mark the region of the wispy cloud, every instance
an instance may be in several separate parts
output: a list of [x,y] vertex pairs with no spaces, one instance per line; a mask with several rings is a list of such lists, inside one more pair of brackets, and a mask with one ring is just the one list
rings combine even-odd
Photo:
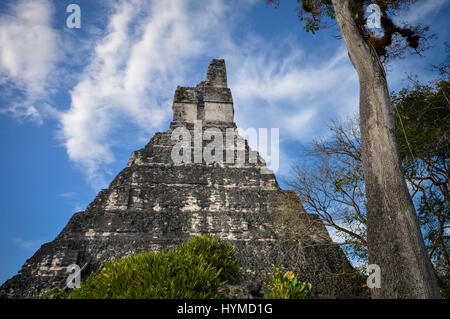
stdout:
[[[56,110],[47,104],[47,113],[51,112],[60,122],[59,138],[67,150],[69,158],[82,168],[94,189],[105,187],[109,178],[108,168],[115,160],[115,148],[122,143],[130,143],[120,134],[126,130],[127,138],[139,139],[150,136],[156,130],[164,130],[171,117],[171,104],[174,90],[177,85],[192,85],[193,62],[201,61],[205,70],[211,57],[226,58],[230,85],[235,99],[236,121],[242,127],[279,127],[282,139],[305,141],[315,134],[321,126],[311,124],[332,113],[345,113],[356,106],[356,77],[343,47],[324,59],[311,56],[293,40],[285,39],[282,44],[269,42],[249,30],[239,37],[233,36],[240,27],[239,21],[258,1],[250,0],[232,4],[223,0],[212,0],[205,7],[200,1],[188,2],[180,0],[155,1],[139,0],[123,0],[112,4],[106,30],[90,40],[91,52],[84,52],[87,62],[83,68],[78,68],[77,81],[70,91],[71,104],[67,110]],[[52,7],[47,0],[38,0],[32,9],[21,7],[29,4],[23,1],[11,8],[15,19],[1,19],[9,31],[0,31],[7,35],[5,45],[10,50],[27,43],[25,39],[11,40],[12,30],[26,34],[21,25],[39,25],[43,32],[31,45],[39,47],[38,54],[28,57],[33,51],[28,48],[17,54],[18,63],[4,60],[5,74],[27,93],[25,109],[10,105],[8,109],[17,115],[41,119],[44,106],[35,107],[35,103],[45,100],[46,88],[53,85],[49,78],[61,57],[53,52],[62,51],[60,35],[50,27]],[[45,12],[36,21],[24,14],[31,9]],[[285,155],[283,170],[290,160]]]
[[208,6],[189,7],[187,1],[171,0],[169,1],[122,1],[114,7],[114,14],[110,17],[106,36],[95,45],[93,59],[84,71],[80,81],[71,92],[71,108],[61,116],[61,136],[67,149],[70,159],[79,164],[87,171],[94,188],[102,187],[105,183],[102,176],[101,168],[113,162],[115,157],[112,148],[117,142],[113,130],[117,130],[127,124],[148,133],[162,127],[162,123],[171,117],[171,100],[174,88],[183,82],[189,59],[199,56],[212,45],[217,36],[214,32],[228,11],[221,0],[210,1]]
[[[322,129],[326,119],[335,116],[347,116],[354,113],[358,104],[358,84],[356,74],[349,60],[345,49],[342,46],[328,56],[317,58],[304,52],[303,48],[286,45],[283,58],[279,60],[275,42],[266,52],[270,53],[249,56],[246,60],[234,61],[240,66],[240,70],[235,74],[231,74],[233,92],[238,110],[236,116],[239,125],[244,126],[276,127],[281,129],[280,133],[283,137],[298,141],[305,141],[309,140]],[[305,66],[304,60],[311,62]]]
[[42,240],[34,239],[31,240],[25,239],[18,237],[14,237],[16,238],[12,238],[12,240],[20,249],[25,250],[35,251],[38,248],[46,241]]
[[443,6],[449,3],[449,0],[423,0],[416,3],[410,7],[408,11],[401,15],[399,18],[413,24],[419,23],[423,24],[427,24],[427,22],[423,21],[427,17],[429,20],[430,15],[436,14]]
[[60,197],[71,198],[69,197],[73,197],[77,194],[74,192],[67,192],[59,194]]
[[[11,4],[8,13],[0,16],[0,85],[10,85],[9,95],[18,89],[24,94],[20,100],[4,97],[3,101],[14,102],[3,108],[18,117],[42,120],[44,114],[50,114],[60,122],[58,136],[70,159],[82,168],[94,189],[104,188],[111,176],[108,171],[116,158],[116,149],[122,144],[129,144],[131,140],[143,142],[157,130],[164,130],[171,117],[171,102],[176,85],[194,85],[192,75],[198,76],[197,68],[200,61],[204,70],[211,58],[226,58],[229,84],[234,96],[237,124],[243,128],[254,127],[280,128],[280,138],[286,141],[306,142],[323,133],[327,119],[338,116],[344,117],[356,113],[358,102],[358,86],[356,73],[349,60],[344,46],[337,44],[334,51],[323,52],[319,55],[301,46],[297,40],[268,41],[263,35],[256,34],[242,24],[250,10],[261,2],[253,0],[235,2],[212,0],[206,6],[200,1],[167,0],[161,1],[139,0],[123,0],[116,2],[105,2],[103,6],[111,6],[102,20],[107,21],[107,27],[90,38],[82,40],[83,51],[77,54],[78,61],[84,60],[83,66],[70,70],[76,80],[69,91],[71,105],[56,109],[48,98],[48,89],[56,84],[52,80],[66,71],[58,62],[65,57],[64,47],[74,48],[68,38],[61,39],[61,32],[51,28],[53,7],[48,0],[20,1]],[[422,11],[430,13],[440,6],[427,1]],[[282,165],[291,161],[287,156],[289,150],[280,150],[284,158]],[[287,171],[287,167],[280,167],[280,171]],[[446,2],[439,0],[440,5]]]
[[0,104],[0,112],[7,112],[20,119],[27,119],[41,122],[42,118],[39,109],[50,110],[50,106],[47,102],[49,87],[49,79],[56,70],[56,66],[61,55],[58,45],[59,37],[57,33],[51,26],[53,10],[52,4],[46,0],[39,0],[31,1],[21,0],[10,4],[5,13],[0,14],[0,83],[3,87],[1,95],[3,101],[7,100],[8,104]]

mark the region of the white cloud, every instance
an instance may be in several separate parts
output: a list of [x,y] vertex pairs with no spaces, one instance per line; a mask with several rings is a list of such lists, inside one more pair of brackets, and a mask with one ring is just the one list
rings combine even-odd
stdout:
[[277,55],[276,43],[266,51],[275,53],[249,56],[247,60],[241,61],[234,59],[241,69],[235,74],[231,74],[231,86],[237,107],[236,118],[239,125],[243,127],[261,126],[280,127],[280,134],[285,138],[298,141],[309,141],[317,132],[321,131],[327,119],[334,116],[340,116],[345,117],[354,113],[358,106],[358,85],[356,73],[348,58],[346,51],[342,46],[328,56],[321,56],[319,60],[304,52],[301,47],[292,47],[282,44],[285,56],[281,60]]
[[58,36],[51,26],[51,20],[53,12],[53,8],[50,2],[46,0],[25,1],[21,0],[10,5],[5,13],[0,14],[0,82],[4,87],[3,96],[13,96],[18,94],[10,89],[14,88],[23,92],[23,97],[10,99],[8,105],[0,105],[0,112],[10,112],[17,117],[41,121],[38,104],[42,104],[42,100],[47,96],[48,80],[55,68],[60,56],[58,45]]
[[189,68],[189,61],[200,56],[212,47],[220,48],[222,41],[219,31],[227,26],[223,22],[228,11],[223,1],[217,0],[209,2],[208,6],[189,7],[187,2],[182,0],[158,1],[121,1],[115,8],[114,13],[110,18],[106,36],[95,45],[93,59],[86,68],[79,83],[71,91],[71,108],[61,115],[61,136],[67,149],[70,159],[81,165],[87,172],[95,189],[106,185],[101,169],[114,161],[113,146],[119,142],[113,131],[127,124],[148,133],[160,128],[171,117],[171,102],[176,86],[187,82],[185,75]]
[[73,197],[77,194],[74,192],[67,192],[59,194],[60,197],[64,197],[68,198]]
[[[171,119],[171,102],[176,85],[193,85],[193,75],[200,60],[203,68],[199,81],[204,79],[206,68],[211,58],[226,58],[229,83],[235,100],[236,122],[240,127],[279,127],[281,140],[308,141],[321,130],[321,119],[338,114],[345,116],[354,112],[357,107],[357,79],[344,48],[339,48],[328,56],[317,57],[300,47],[296,39],[286,39],[281,43],[269,42],[249,29],[236,38],[235,32],[242,29],[242,18],[259,2],[251,0],[231,4],[223,0],[212,0],[205,7],[202,2],[170,1],[125,0],[115,3],[105,31],[92,37],[88,44],[92,51],[79,53],[86,57],[84,66],[76,76],[77,82],[70,91],[71,102],[69,110],[55,110],[50,103],[41,103],[38,108],[34,102],[45,99],[46,89],[54,83],[49,80],[60,57],[55,51],[63,51],[58,34],[50,26],[52,9],[47,0],[33,2],[35,9],[19,7],[30,4],[22,1],[17,4],[14,19],[2,19],[3,24],[21,35],[27,33],[20,25],[38,25],[43,30],[31,45],[39,47],[35,56],[29,57],[31,50],[19,54],[16,62],[5,63],[7,77],[28,93],[27,105],[8,109],[39,119],[44,112],[60,120],[59,137],[66,148],[69,158],[83,169],[95,190],[104,187],[108,179],[110,166],[115,160],[115,148],[122,143],[129,144],[131,135],[138,141],[149,137],[157,130],[166,130],[167,121]],[[11,43],[12,31],[0,32],[7,39],[5,53],[27,43],[19,36]],[[290,160],[281,149],[284,159],[280,170],[285,171]],[[38,18],[28,16],[37,9],[46,13]],[[73,43],[64,38],[64,47],[73,48]],[[120,134],[126,128],[127,140]]]
[[444,5],[448,3],[449,0],[422,0],[422,1],[412,4],[408,11],[398,17],[402,20],[404,20],[412,24],[420,23],[426,25],[429,21],[424,21],[427,17],[429,20],[430,15],[436,14]]
[[[243,127],[278,127],[283,129],[280,133],[296,140],[307,140],[319,127],[310,124],[324,114],[348,112],[347,108],[354,110],[355,104],[348,108],[348,101],[353,99],[357,87],[356,76],[345,51],[341,48],[328,59],[315,61],[298,47],[290,44],[288,39],[283,43],[269,43],[249,32],[243,39],[237,40],[233,36],[236,16],[231,16],[226,2],[222,0],[211,1],[208,6],[194,5],[189,7],[185,1],[178,0],[149,2],[148,1],[122,1],[115,9],[115,13],[111,16],[107,34],[94,48],[95,55],[71,93],[72,101],[71,108],[62,115],[62,136],[70,158],[86,170],[95,189],[105,185],[102,168],[115,161],[113,146],[120,141],[113,131],[126,124],[139,128],[142,132],[151,133],[158,129],[166,129],[163,125],[171,116],[171,104],[174,90],[177,85],[186,85],[192,82],[192,61],[202,58],[206,52],[212,57],[226,58],[229,74],[230,84],[235,100],[237,123]],[[205,71],[210,58],[206,58],[204,65]],[[306,58],[310,63],[303,63]]]
[[29,240],[17,237],[13,238],[12,237],[13,242],[17,245],[18,245],[20,249],[34,251],[40,247],[44,242],[43,240]]

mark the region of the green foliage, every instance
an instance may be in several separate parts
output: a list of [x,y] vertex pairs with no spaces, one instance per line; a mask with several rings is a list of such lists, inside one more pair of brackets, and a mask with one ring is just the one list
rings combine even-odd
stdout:
[[60,298],[67,299],[140,299],[147,298],[156,299],[185,298],[189,299],[198,298],[222,298],[221,287],[228,281],[233,279],[239,272],[234,249],[231,244],[222,242],[220,238],[214,238],[210,236],[198,236],[172,250],[131,255],[112,262],[104,262],[104,269],[99,273],[93,273],[82,283],[81,287],[70,292],[64,292],[58,287],[47,291],[43,294],[43,298],[56,299]]
[[69,296],[69,292],[63,289],[61,289],[58,285],[57,287],[49,288],[45,290],[42,291],[40,295],[40,298],[45,299],[67,299]]
[[296,9],[298,18],[301,22],[305,23],[304,28],[305,31],[314,34],[322,28],[326,26],[323,22],[323,18],[328,18],[334,21],[335,17],[334,9],[330,1],[318,0],[296,0],[301,6]]
[[416,208],[427,249],[434,268],[435,274],[444,297],[450,298],[450,282],[450,239],[446,232],[450,226],[450,181],[448,177],[450,173],[450,85],[447,65],[437,68],[444,77],[427,85],[422,85],[415,81],[412,86],[405,88],[399,92],[392,94],[392,98],[395,114],[396,133],[405,176],[409,182],[414,192]]
[[450,152],[449,142],[450,136],[450,104],[449,106],[450,82],[447,80],[441,80],[432,85],[421,85],[415,82],[413,86],[401,90],[400,92],[392,94],[392,101],[395,107],[397,136],[399,143],[399,149],[402,157],[408,161],[413,162],[418,158],[428,158],[440,155],[444,155],[448,156]]
[[288,271],[283,274],[283,273],[279,268],[272,264],[276,274],[271,276],[272,284],[264,283],[271,291],[271,293],[264,295],[264,298],[269,299],[304,299],[308,298],[309,292],[313,286],[309,283],[301,282],[298,275],[294,275],[292,271]]

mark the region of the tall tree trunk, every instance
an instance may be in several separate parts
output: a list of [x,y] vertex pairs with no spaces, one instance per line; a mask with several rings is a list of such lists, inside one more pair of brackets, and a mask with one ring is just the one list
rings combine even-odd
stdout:
[[360,126],[362,141],[363,162],[367,202],[367,235],[369,263],[379,265],[381,270],[381,288],[372,288],[372,298],[441,298],[440,292],[435,279],[431,263],[428,257],[415,210],[402,172],[394,127],[394,118],[384,69],[375,50],[366,43],[352,17],[349,0],[332,0],[341,34],[344,39],[352,62],[359,76],[360,90]]

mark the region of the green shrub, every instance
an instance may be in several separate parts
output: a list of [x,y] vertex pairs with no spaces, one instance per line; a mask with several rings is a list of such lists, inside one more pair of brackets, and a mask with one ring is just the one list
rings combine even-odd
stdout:
[[92,273],[82,284],[80,288],[65,293],[58,287],[45,291],[42,297],[51,299],[64,298],[72,299],[141,298],[221,298],[221,287],[228,281],[233,279],[239,272],[234,249],[232,245],[224,242],[219,238],[213,238],[209,236],[198,236],[172,250],[131,255],[112,262],[104,262],[104,269],[99,273]]
[[309,291],[310,291],[312,287],[311,283],[301,282],[298,275],[294,275],[292,271],[288,271],[284,273],[278,268],[274,265],[272,265],[275,270],[275,275],[271,275],[272,284],[264,283],[271,291],[271,293],[264,295],[264,298],[269,299],[304,299],[308,298]]

